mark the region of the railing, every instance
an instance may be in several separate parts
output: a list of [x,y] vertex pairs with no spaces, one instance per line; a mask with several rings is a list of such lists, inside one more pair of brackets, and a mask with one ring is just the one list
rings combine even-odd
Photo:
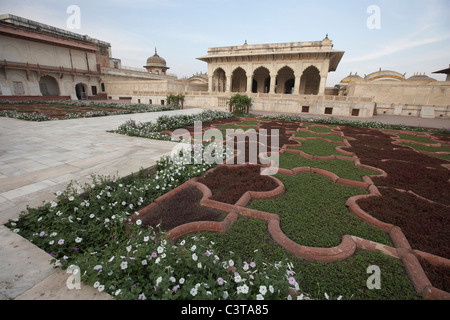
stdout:
[[100,75],[100,71],[83,70],[81,69],[61,67],[52,66],[36,64],[18,62],[14,62],[5,60],[0,60],[0,66],[21,69],[31,70],[46,71],[62,73],[66,73],[90,75]]

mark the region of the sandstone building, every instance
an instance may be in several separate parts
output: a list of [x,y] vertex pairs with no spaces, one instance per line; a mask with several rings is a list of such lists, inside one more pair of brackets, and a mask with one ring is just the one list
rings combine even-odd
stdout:
[[[322,115],[370,118],[378,114],[450,118],[450,81],[438,81],[422,74],[416,74],[410,77],[395,71],[381,69],[363,77],[356,74],[350,74],[332,88],[325,87],[329,72],[336,71],[345,51],[335,50],[333,43],[327,36],[322,41],[315,41],[249,45],[246,41],[243,45],[209,48],[206,55],[198,58],[207,64],[207,73],[198,73],[192,77],[179,79],[175,74],[168,73],[169,66],[164,58],[156,52],[149,57],[142,68],[122,66],[121,60],[112,57],[111,45],[106,42],[12,15],[0,15],[0,99],[16,100],[33,99],[106,99],[151,104],[164,104],[168,94],[185,94],[184,106],[223,110],[227,110],[226,100],[236,93],[246,94],[253,99],[253,110],[298,114],[303,116]],[[434,73],[448,73],[449,68]]]
[[89,96],[94,96],[100,93],[101,66],[109,66],[110,44],[106,42],[101,41],[12,15],[0,15],[0,94],[6,96],[35,97],[43,96],[62,97],[69,99],[85,99]]

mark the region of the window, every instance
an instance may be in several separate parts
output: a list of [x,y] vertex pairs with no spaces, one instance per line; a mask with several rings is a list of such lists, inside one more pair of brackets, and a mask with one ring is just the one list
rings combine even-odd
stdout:
[[161,105],[164,105],[165,101],[166,100],[161,100]]
[[328,108],[330,107],[326,108],[325,109],[325,114],[327,114],[331,115],[333,110],[333,108]]
[[152,99],[149,99],[149,104],[152,104]]
[[92,94],[93,95],[97,95],[97,87],[95,86],[91,86]]
[[101,83],[101,88],[102,92],[103,92],[107,91],[105,89],[105,84],[103,83]]
[[309,113],[309,106],[302,106],[302,113]]
[[24,85],[23,87],[23,82],[17,81],[13,81],[13,87],[14,95],[23,95],[25,94]]
[[352,116],[359,116],[359,113],[360,109],[352,109]]

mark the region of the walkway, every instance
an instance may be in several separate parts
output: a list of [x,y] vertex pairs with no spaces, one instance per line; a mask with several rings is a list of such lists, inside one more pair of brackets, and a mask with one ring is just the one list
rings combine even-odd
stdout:
[[163,114],[189,114],[201,112],[201,109],[136,114],[44,122],[32,122],[0,117],[0,300],[5,299],[110,299],[107,294],[99,294],[96,289],[83,285],[81,290],[68,290],[66,282],[70,275],[59,269],[55,269],[49,264],[50,256],[17,234],[11,231],[3,225],[10,219],[17,218],[27,206],[38,207],[45,201],[54,200],[56,191],[63,191],[72,180],[82,183],[92,181],[91,175],[109,175],[122,177],[154,165],[161,156],[170,153],[176,143],[130,137],[106,132],[115,129],[129,119],[142,122],[153,121]]

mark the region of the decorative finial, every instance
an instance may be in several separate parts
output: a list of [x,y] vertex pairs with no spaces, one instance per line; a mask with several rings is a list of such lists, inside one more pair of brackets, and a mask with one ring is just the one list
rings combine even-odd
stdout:
[[157,48],[155,46],[155,56],[157,53]]

